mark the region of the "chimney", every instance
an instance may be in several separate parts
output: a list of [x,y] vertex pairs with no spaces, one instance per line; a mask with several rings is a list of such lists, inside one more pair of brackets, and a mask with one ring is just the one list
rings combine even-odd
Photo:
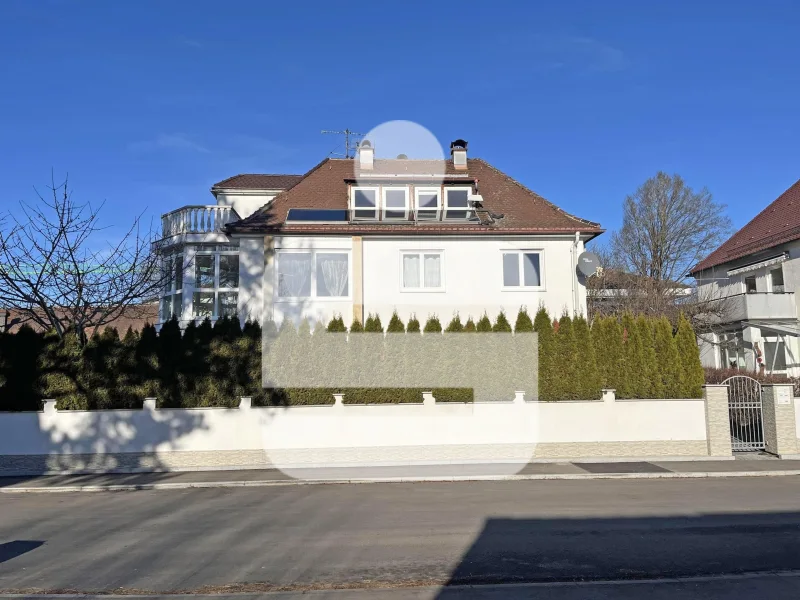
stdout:
[[467,149],[468,143],[462,139],[458,139],[450,143],[451,155],[455,170],[467,170]]
[[359,144],[358,153],[359,168],[362,170],[373,170],[374,150],[370,141],[365,139]]

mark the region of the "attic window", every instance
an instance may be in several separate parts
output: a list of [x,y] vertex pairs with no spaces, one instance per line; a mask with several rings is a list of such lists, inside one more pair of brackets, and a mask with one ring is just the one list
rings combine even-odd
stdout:
[[407,187],[383,187],[382,193],[383,195],[383,206],[382,208],[384,220],[407,220],[409,212],[409,203],[408,199],[409,193]]
[[470,218],[474,212],[469,205],[469,196],[472,190],[469,188],[445,188],[445,206],[444,219],[463,220]]
[[415,202],[416,218],[418,221],[427,220],[439,220],[441,209],[441,192],[440,188],[421,188],[415,188]]
[[353,220],[378,220],[378,187],[354,187],[352,190],[352,198],[351,202],[352,216]]

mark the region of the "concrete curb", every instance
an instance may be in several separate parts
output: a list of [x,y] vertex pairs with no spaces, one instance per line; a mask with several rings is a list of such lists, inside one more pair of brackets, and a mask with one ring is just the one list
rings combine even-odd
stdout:
[[113,492],[159,490],[167,490],[260,487],[281,487],[285,486],[387,483],[462,482],[485,481],[608,480],[715,478],[800,476],[800,470],[771,470],[766,471],[692,472],[624,473],[499,475],[467,476],[448,476],[333,479],[233,481],[209,482],[122,484],[58,486],[12,486],[0,488],[0,493],[55,493],[78,492]]

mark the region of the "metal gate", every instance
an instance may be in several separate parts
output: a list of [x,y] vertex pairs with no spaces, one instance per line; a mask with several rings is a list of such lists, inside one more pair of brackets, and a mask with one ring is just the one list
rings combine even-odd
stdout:
[[722,383],[728,385],[728,393],[729,415],[732,447],[732,451],[756,451],[765,449],[765,444],[763,427],[761,385],[757,380],[747,376],[733,376]]

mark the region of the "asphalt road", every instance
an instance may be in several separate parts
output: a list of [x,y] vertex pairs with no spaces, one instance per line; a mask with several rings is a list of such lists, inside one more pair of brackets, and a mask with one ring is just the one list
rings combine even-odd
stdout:
[[[0,589],[8,593],[25,591],[266,592],[282,589],[294,593],[331,587],[362,588],[361,592],[320,593],[306,597],[404,599],[474,597],[530,597],[530,589],[536,589],[536,598],[710,598],[800,598],[800,477],[684,480],[542,481],[341,485],[105,493],[10,494],[0,497]],[[533,583],[534,588],[498,588],[493,585]],[[375,587],[412,586],[380,593]],[[685,581],[645,581],[695,577]]]

